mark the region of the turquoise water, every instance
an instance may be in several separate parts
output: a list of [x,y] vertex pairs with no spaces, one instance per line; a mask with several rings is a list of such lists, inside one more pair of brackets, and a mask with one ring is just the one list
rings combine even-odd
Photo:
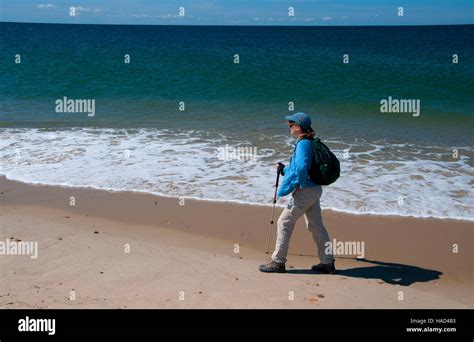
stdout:
[[[1,173],[24,181],[145,191],[174,196],[186,194],[193,197],[264,204],[271,203],[274,161],[288,159],[292,143],[282,118],[288,112],[288,102],[295,102],[295,111],[305,111],[313,117],[315,131],[341,156],[344,177],[326,191],[322,202],[326,207],[350,212],[461,218],[473,219],[473,171],[473,26],[369,27],[236,27],[59,25],[0,23],[0,138]],[[71,99],[95,99],[95,117],[82,113],[56,113],[55,101],[65,96]],[[380,100],[388,98],[420,100],[421,116],[404,113],[380,113]],[[227,146],[256,146],[259,151],[256,161],[218,161],[217,149]],[[14,64],[15,54],[21,54],[21,64]],[[131,64],[124,64],[124,54],[130,54]],[[178,111],[179,101],[185,102],[185,111]],[[343,64],[343,54],[349,54],[349,64]],[[234,64],[234,54],[239,54],[240,64]],[[458,64],[452,63],[453,54],[458,54]],[[454,149],[459,156],[453,159]]]

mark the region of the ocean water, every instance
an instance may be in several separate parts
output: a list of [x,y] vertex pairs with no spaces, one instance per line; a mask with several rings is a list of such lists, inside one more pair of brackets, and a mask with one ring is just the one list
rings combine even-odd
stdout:
[[[164,195],[271,205],[276,161],[288,162],[294,140],[289,137],[283,116],[289,113],[288,102],[294,102],[295,110],[309,113],[317,133],[341,159],[342,174],[338,182],[324,189],[322,207],[353,213],[465,219],[474,220],[473,172],[474,86],[474,26],[366,27],[285,27],[64,25],[0,23],[0,174],[25,182],[148,192]],[[390,98],[420,100],[420,116],[407,113],[380,113],[380,100]],[[55,100],[70,98],[95,100],[95,116],[84,113],[57,113]],[[222,153],[243,148],[257,153],[248,158]],[[124,54],[130,54],[130,64],[124,63]],[[343,63],[343,54],[349,55],[349,63]],[[186,106],[183,112],[177,107],[180,101]],[[15,55],[20,55],[21,63],[15,64]],[[452,63],[454,53],[458,56],[458,63]],[[239,64],[234,63],[235,54],[239,55]]]

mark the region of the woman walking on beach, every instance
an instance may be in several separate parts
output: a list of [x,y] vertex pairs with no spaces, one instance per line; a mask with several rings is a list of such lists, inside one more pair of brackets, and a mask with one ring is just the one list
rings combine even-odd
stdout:
[[323,223],[320,205],[320,198],[322,194],[322,187],[311,180],[309,174],[313,157],[312,143],[315,133],[311,126],[311,119],[304,113],[299,112],[293,115],[284,117],[288,122],[291,135],[297,139],[290,163],[287,167],[280,163],[276,166],[278,170],[284,177],[284,181],[278,192],[278,197],[282,197],[291,193],[291,197],[287,206],[283,211],[278,220],[276,246],[271,258],[272,262],[260,266],[260,271],[268,273],[286,273],[285,265],[291,236],[297,220],[303,215],[307,228],[311,233],[318,249],[318,255],[321,263],[312,267],[312,271],[328,274],[335,274],[334,258],[332,254],[326,254],[326,243],[330,241],[328,233]]

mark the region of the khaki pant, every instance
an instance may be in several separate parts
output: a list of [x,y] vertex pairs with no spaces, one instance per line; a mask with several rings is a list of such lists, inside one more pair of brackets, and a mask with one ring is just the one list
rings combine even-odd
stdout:
[[271,259],[276,262],[282,263],[286,262],[290,239],[292,233],[297,220],[303,215],[306,223],[307,229],[311,232],[318,249],[318,254],[320,261],[324,264],[331,263],[334,259],[333,254],[326,255],[325,252],[326,247],[325,244],[330,241],[327,230],[324,226],[321,213],[320,202],[320,198],[322,194],[322,187],[318,185],[315,187],[302,189],[298,188],[293,192],[287,207],[284,210],[278,219],[276,247]]

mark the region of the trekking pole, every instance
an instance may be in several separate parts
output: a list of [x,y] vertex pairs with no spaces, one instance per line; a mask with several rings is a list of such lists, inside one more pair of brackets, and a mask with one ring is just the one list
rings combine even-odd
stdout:
[[277,170],[277,176],[276,180],[275,189],[274,195],[273,202],[272,214],[269,228],[268,235],[268,240],[267,244],[266,253],[267,255],[269,253],[269,249],[271,233],[273,224],[274,223],[274,219],[275,205],[277,201],[277,193],[279,181],[279,178],[281,171],[279,167]]

